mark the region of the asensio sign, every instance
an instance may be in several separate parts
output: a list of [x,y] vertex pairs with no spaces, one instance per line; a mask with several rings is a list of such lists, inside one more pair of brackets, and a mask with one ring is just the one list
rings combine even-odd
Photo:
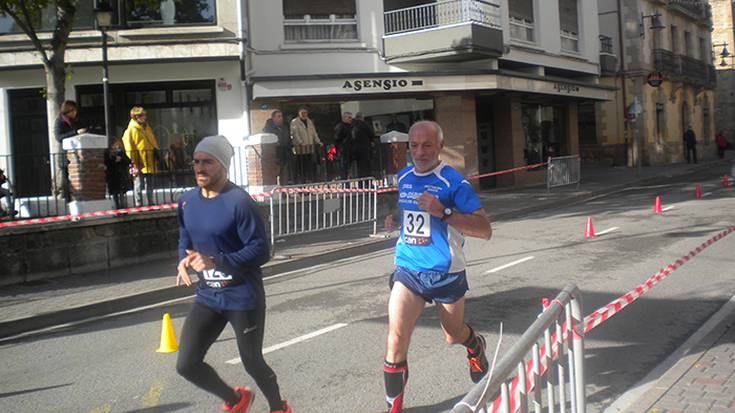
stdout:
[[342,89],[350,89],[355,91],[376,90],[381,90],[388,91],[396,89],[404,89],[410,86],[423,86],[423,80],[395,79],[364,79],[348,80],[350,79],[343,81]]

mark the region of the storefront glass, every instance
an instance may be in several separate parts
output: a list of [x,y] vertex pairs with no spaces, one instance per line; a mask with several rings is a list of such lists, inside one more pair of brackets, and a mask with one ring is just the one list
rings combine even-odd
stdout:
[[[407,132],[409,127],[418,120],[434,120],[434,109],[433,98],[426,99],[394,99],[318,102],[314,103],[294,102],[280,105],[279,109],[283,111],[285,120],[288,124],[296,117],[299,107],[306,107],[317,131],[319,138],[324,145],[316,158],[318,163],[312,166],[317,172],[299,170],[299,168],[309,168],[308,164],[300,163],[294,166],[296,183],[301,183],[304,176],[314,175],[314,179],[319,181],[336,179],[340,177],[352,177],[372,175],[378,177],[385,175],[385,168],[380,142],[380,136],[392,130]],[[335,127],[341,122],[341,114],[350,111],[354,116],[361,113],[372,137],[368,150],[351,153],[351,169],[346,175],[340,165],[345,154],[338,153],[330,159],[329,152],[335,145]],[[367,158],[370,174],[359,173],[355,162],[359,158]],[[254,130],[261,131],[263,125],[253,125]]]
[[533,164],[543,162],[550,156],[558,156],[562,150],[560,146],[564,130],[563,125],[563,111],[562,107],[525,103],[522,106],[522,121],[525,140],[524,156],[527,164]]

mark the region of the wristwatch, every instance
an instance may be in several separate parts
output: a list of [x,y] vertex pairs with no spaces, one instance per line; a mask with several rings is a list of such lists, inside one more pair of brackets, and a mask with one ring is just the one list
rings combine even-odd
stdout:
[[452,215],[453,211],[453,209],[451,208],[444,208],[443,213],[441,220],[444,221],[450,216]]

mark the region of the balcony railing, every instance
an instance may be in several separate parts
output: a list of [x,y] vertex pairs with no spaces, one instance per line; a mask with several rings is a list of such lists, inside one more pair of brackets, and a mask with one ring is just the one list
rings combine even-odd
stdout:
[[600,45],[600,53],[603,54],[613,54],[613,47],[612,38],[607,36],[601,35],[599,35]]
[[384,16],[385,34],[389,35],[426,29],[461,23],[473,22],[495,28],[500,28],[500,10],[499,5],[481,0],[445,0],[438,2],[385,12]]
[[714,72],[714,67],[700,60],[682,55],[677,55],[670,51],[662,49],[654,49],[654,66],[656,70],[662,72],[668,80],[685,82],[693,85],[714,88],[716,76]]
[[669,77],[676,76],[678,77],[681,73],[681,66],[679,56],[670,51],[663,49],[653,49],[654,61],[654,66],[657,71],[661,72]]
[[357,21],[355,16],[339,17],[332,15],[319,17],[317,16],[306,15],[301,18],[288,18],[284,19],[284,33],[286,42],[321,42],[344,41],[353,41],[357,40]]
[[698,17],[700,19],[705,19],[709,18],[709,5],[705,1],[697,0],[668,0],[666,4],[670,7],[676,7],[682,9],[691,14]]

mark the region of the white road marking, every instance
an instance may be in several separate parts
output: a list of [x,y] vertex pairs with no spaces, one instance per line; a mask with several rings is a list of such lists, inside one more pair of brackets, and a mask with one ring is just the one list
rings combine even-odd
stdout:
[[713,192],[707,192],[701,195],[702,198],[707,197],[713,194]]
[[[330,326],[295,338],[282,343],[271,346],[263,349],[263,354],[265,354],[276,351],[289,346],[305,341],[318,336],[344,327],[349,324],[343,323],[339,323]],[[240,363],[241,359],[239,357],[226,361],[227,364],[235,365]]]
[[620,229],[619,227],[612,227],[607,229],[596,233],[595,235],[597,236],[606,234]]
[[671,205],[673,206],[668,206],[662,209],[662,212],[666,212],[667,211],[675,208],[675,206]]
[[515,265],[531,260],[535,258],[534,256],[529,256],[524,258],[523,258],[504,265],[492,269],[485,272],[484,273],[484,274],[488,274],[497,272]]

